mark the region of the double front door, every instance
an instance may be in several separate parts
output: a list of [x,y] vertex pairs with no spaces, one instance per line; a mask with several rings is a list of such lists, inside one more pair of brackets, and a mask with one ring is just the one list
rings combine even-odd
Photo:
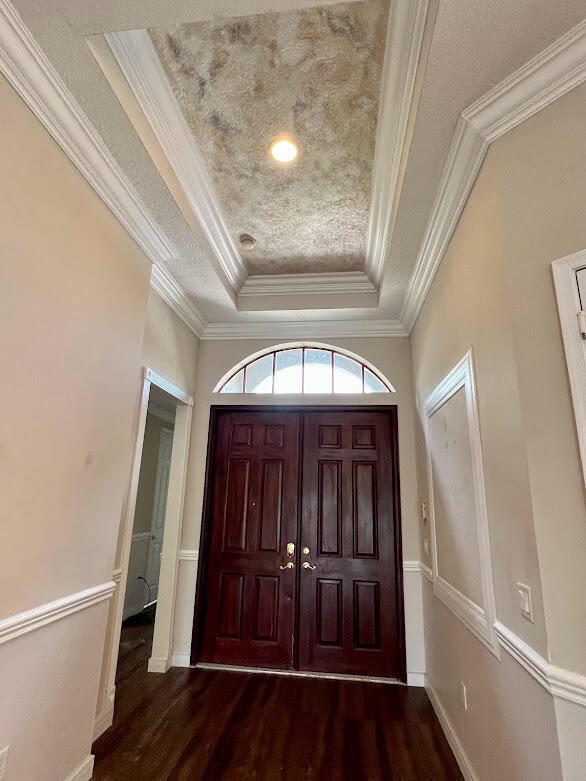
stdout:
[[404,678],[404,659],[401,593],[396,408],[385,411],[324,409],[308,411],[219,410],[215,414],[210,455],[206,541],[200,584],[202,588],[198,661],[235,665]]

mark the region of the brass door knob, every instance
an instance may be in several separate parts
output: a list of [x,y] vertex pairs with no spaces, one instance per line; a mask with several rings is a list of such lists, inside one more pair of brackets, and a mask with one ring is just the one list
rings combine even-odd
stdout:
[[295,565],[293,562],[287,562],[286,564],[282,565],[280,565],[280,570],[294,569]]
[[302,564],[302,567],[306,570],[314,570],[317,568],[316,565],[312,565],[310,562],[306,561],[305,560]]

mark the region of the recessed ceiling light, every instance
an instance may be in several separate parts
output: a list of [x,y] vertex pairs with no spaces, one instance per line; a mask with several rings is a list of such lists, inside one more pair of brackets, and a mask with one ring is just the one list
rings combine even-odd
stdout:
[[272,141],[269,150],[273,159],[282,164],[288,164],[293,162],[297,157],[299,153],[299,148],[297,143],[289,137],[285,136],[279,136]]
[[251,235],[243,233],[239,237],[239,241],[244,250],[245,249],[250,250],[254,248],[256,244],[256,240]]

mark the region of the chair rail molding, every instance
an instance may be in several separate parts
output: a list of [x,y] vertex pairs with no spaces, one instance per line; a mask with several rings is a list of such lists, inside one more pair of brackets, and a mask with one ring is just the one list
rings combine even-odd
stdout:
[[456,127],[440,181],[436,197],[407,291],[400,319],[407,331],[411,332],[482,165],[488,148],[491,143],[586,80],[586,21],[583,21],[556,41],[462,112]]
[[[470,349],[430,394],[423,405],[427,459],[428,488],[432,550],[432,576],[434,593],[496,657],[501,658],[494,628],[496,611],[488,521],[485,493],[482,451],[472,352]],[[472,465],[472,481],[477,541],[477,549],[480,567],[480,582],[483,606],[476,604],[441,575],[438,563],[438,540],[434,501],[433,461],[431,447],[430,418],[461,389],[465,390],[466,416]]]
[[554,697],[579,705],[586,708],[586,675],[570,671],[552,664],[547,661],[536,651],[500,621],[496,621],[494,625],[498,642],[510,655]]
[[31,632],[82,610],[110,599],[116,587],[116,583],[112,580],[104,583],[60,598],[4,619],[0,620],[0,644],[4,643],[22,635]]
[[412,137],[412,120],[418,105],[422,83],[422,79],[417,79],[418,71],[427,55],[422,50],[426,24],[434,3],[427,0],[395,0],[390,6],[388,18],[387,43],[383,67],[373,169],[372,191],[365,263],[365,271],[376,287],[380,287],[386,264],[402,187],[404,169]]

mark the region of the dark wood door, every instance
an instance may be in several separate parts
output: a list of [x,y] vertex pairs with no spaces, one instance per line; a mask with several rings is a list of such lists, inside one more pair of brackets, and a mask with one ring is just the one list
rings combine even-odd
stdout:
[[395,417],[386,413],[365,411],[313,412],[304,414],[302,504],[300,552],[309,547],[309,554],[300,556],[299,589],[299,668],[305,670],[403,678],[400,582],[397,571],[398,533],[398,500]]
[[293,564],[295,557],[287,555],[287,543],[296,543],[298,524],[298,496],[300,417],[296,412],[219,412],[216,426],[211,504],[211,536],[207,564],[206,619],[200,660],[208,662],[289,669],[293,666],[295,610],[296,572],[294,568],[280,569],[289,562]]

